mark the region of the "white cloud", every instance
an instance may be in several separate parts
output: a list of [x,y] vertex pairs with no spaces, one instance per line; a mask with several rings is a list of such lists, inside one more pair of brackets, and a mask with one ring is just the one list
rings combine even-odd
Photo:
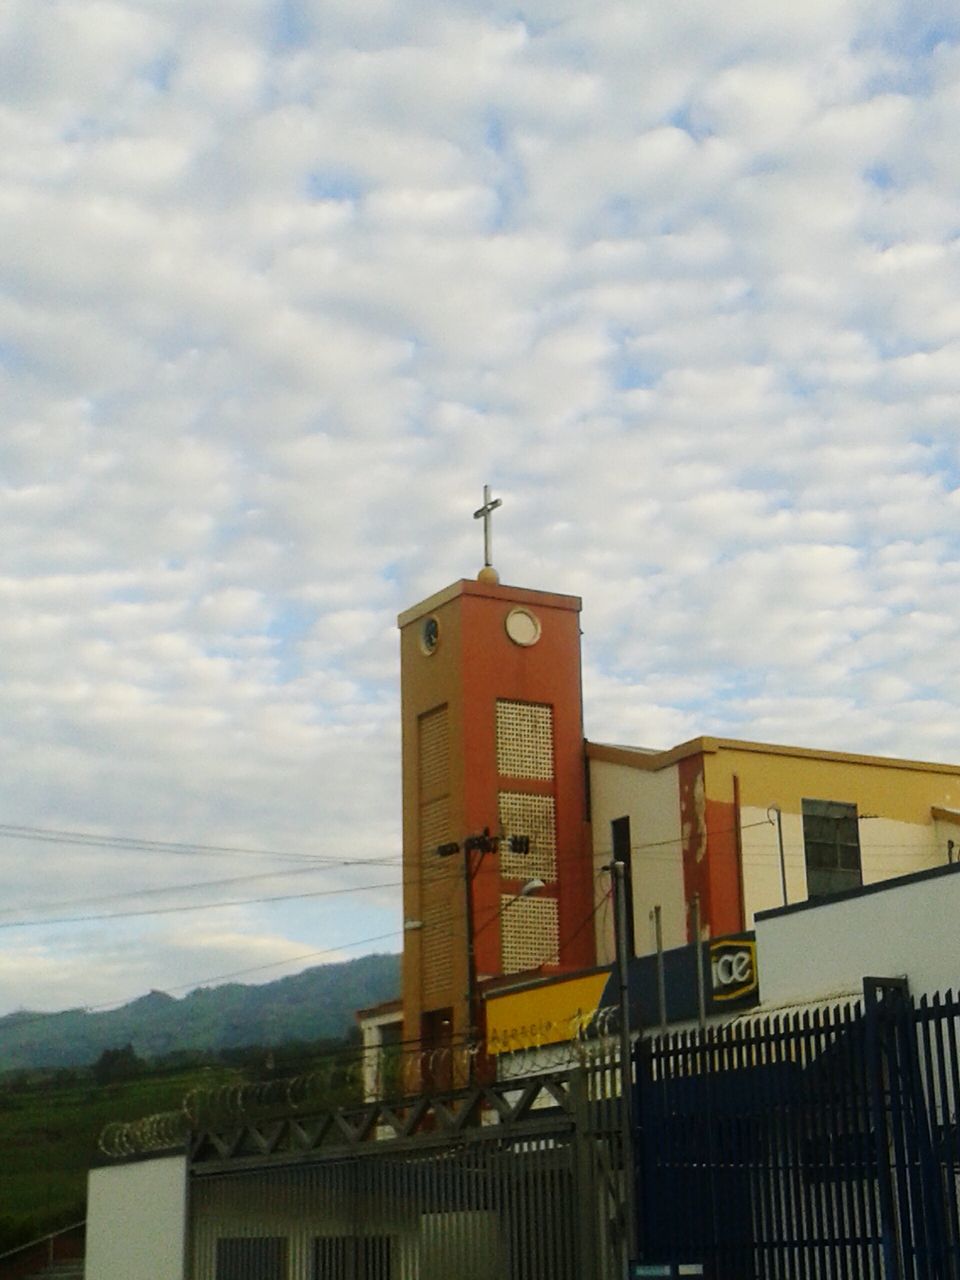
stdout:
[[[134,0],[13,0],[0,15],[0,465],[0,807],[9,822],[374,858],[400,845],[395,614],[480,563],[474,508],[485,480],[506,498],[493,541],[503,580],[583,594],[588,733],[661,747],[704,731],[957,760],[957,507],[960,501],[956,111],[960,33],[951,7],[886,0],[825,0],[790,8],[734,3],[485,6],[390,0],[142,4]],[[0,1005],[95,1002],[332,944],[340,948],[400,915],[396,890],[374,890],[321,910],[320,900],[187,926],[0,937]],[[158,863],[0,840],[9,905],[28,904],[47,881],[65,898],[156,884]]]

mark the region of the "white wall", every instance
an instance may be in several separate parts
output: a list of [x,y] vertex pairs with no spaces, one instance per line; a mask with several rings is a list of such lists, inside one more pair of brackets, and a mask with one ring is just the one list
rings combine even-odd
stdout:
[[[652,772],[594,759],[590,763],[592,824],[596,881],[601,894],[610,886],[608,878],[600,874],[600,868],[611,858],[611,821],[624,815],[630,818],[631,832],[635,946],[638,956],[656,951],[651,911],[655,905],[661,905],[664,948],[681,946],[687,942],[678,776],[676,765]],[[597,919],[598,964],[610,963],[614,957],[612,911],[600,909]]]
[[174,1156],[92,1170],[89,1175],[86,1246],[85,1280],[184,1280],[187,1209],[187,1164],[185,1156]]
[[403,1010],[390,1011],[392,1012],[366,1016],[359,1020],[362,1040],[362,1066],[364,1097],[366,1101],[378,1100],[384,1096],[383,1063],[384,1028],[397,1027],[401,1029],[398,1039],[402,1038]]
[[756,921],[761,1000],[764,1005],[782,1005],[861,989],[863,976],[908,976],[912,993],[960,988],[960,866],[915,879],[888,883],[844,899],[819,903]]

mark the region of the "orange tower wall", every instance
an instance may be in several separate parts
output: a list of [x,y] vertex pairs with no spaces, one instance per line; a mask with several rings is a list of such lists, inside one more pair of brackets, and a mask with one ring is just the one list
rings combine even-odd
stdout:
[[[471,581],[461,581],[400,616],[403,745],[404,919],[431,922],[430,926],[405,933],[403,982],[405,1039],[419,1039],[432,1012],[448,1008],[453,1039],[466,1034],[469,1024],[463,852],[445,860],[441,872],[432,847],[423,848],[420,738],[422,717],[445,705],[449,748],[448,828],[443,839],[461,842],[469,835],[499,829],[498,792],[505,785],[497,770],[496,709],[499,698],[551,706],[553,715],[554,777],[550,782],[527,779],[508,784],[528,794],[552,794],[556,813],[556,881],[540,892],[557,900],[560,969],[585,967],[594,963],[594,932],[586,921],[593,907],[592,864],[585,838],[585,786],[580,668],[579,598]],[[475,859],[473,929],[477,973],[481,979],[501,973],[501,896],[517,893],[526,878],[504,878],[497,854]],[[542,627],[539,642],[526,648],[512,642],[504,626],[509,611],[519,606],[534,612]],[[425,655],[421,641],[423,622],[434,617],[440,634],[434,653]],[[442,954],[444,942],[449,946],[449,975],[442,988],[428,958]]]

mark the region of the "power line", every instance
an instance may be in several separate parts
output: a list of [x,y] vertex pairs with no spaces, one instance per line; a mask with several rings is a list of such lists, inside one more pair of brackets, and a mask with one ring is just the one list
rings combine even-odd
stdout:
[[[165,993],[197,990],[207,985],[307,960],[400,936],[403,930],[394,930],[301,955],[187,982],[166,988]],[[30,1018],[0,1019],[0,1034],[4,1030],[11,1032],[55,1018],[79,1013],[94,1014],[122,1008],[142,998],[143,994],[122,1000],[114,1000],[77,1009],[35,1014]],[[570,943],[589,923],[609,900],[610,894],[608,890],[565,939],[558,943],[558,951]],[[336,1061],[346,1057],[362,1059],[368,1050],[362,1044],[317,1054],[315,1060]],[[424,1037],[412,1037],[392,1043],[389,1048],[412,1051],[425,1045]],[[468,1043],[468,1037],[462,1036],[453,1039],[450,1047]]]
[[[0,920],[0,930],[147,916],[212,909],[228,906],[248,905],[296,900],[381,889],[401,887],[407,883],[420,881],[418,872],[397,880],[367,885],[347,886],[329,890],[309,891],[299,893],[253,897],[246,899],[219,901],[126,911],[101,913],[63,917],[47,917],[25,920]],[[121,898],[156,892],[171,892],[177,890],[142,890],[142,891],[89,899],[93,902],[107,900],[112,896]],[[434,884],[449,881],[454,884],[460,879],[458,872],[443,872],[432,880]],[[281,875],[296,874],[300,872],[273,872],[255,876],[233,878],[237,880],[266,878],[273,879]],[[306,869],[312,871],[328,870],[318,867]],[[15,909],[3,909],[8,913]],[[231,883],[229,879],[221,883]],[[220,882],[204,882],[214,884]]]
[[367,862],[379,865],[391,865],[400,861],[399,857],[362,859],[343,859],[332,855],[308,854],[240,846],[213,845],[196,842],[164,841],[128,836],[111,836],[87,832],[45,828],[24,825],[0,823],[0,838],[21,839],[44,843],[71,844],[86,847],[113,849],[124,849],[184,856],[201,854],[205,856],[257,856],[349,866]]
[[[701,834],[707,838],[736,834],[738,830],[743,831],[772,825],[769,819],[758,820],[758,821],[720,829],[711,829],[705,826]],[[631,844],[631,852],[639,853],[647,850],[686,844],[689,838],[681,834],[676,837],[661,840],[635,844]],[[613,850],[594,850],[594,856],[605,857],[613,857]]]
[[394,881],[375,884],[309,892],[198,904],[192,904],[121,912],[103,913],[82,916],[56,917],[26,921],[0,921],[0,930],[41,926],[93,922],[106,920],[218,909],[225,907],[277,902],[339,895],[381,889],[401,887],[403,881]]
[[[87,905],[102,902],[154,895],[178,893],[203,888],[223,886],[238,883],[324,872],[328,868],[308,866],[254,874],[159,887],[146,887],[109,894],[80,898],[63,899],[35,904],[31,909],[40,911],[58,907]],[[0,908],[0,915],[12,915],[21,908]]]
[[[198,989],[210,984],[253,973],[326,955],[400,935],[403,930],[394,930],[388,932],[289,958],[205,978],[166,988],[165,993]],[[78,1013],[91,1014],[122,1008],[144,997],[146,992],[125,999],[108,1001],[66,1010],[38,1013],[28,1018],[12,1018],[10,1014],[0,1019],[0,1032],[6,1030],[10,1031],[54,1018]]]

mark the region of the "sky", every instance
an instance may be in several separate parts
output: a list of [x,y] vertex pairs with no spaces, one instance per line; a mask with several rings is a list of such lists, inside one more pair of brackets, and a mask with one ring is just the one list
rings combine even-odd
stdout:
[[401,944],[398,612],[482,565],[479,507],[485,482],[504,503],[494,519],[493,557],[503,582],[583,596],[585,733],[594,740],[664,748],[702,733],[958,762],[960,478],[960,10],[946,0],[808,0],[801,6],[742,0],[530,0],[6,0],[0,15],[0,1011],[109,1005],[158,989],[179,993],[241,970],[250,982]]

